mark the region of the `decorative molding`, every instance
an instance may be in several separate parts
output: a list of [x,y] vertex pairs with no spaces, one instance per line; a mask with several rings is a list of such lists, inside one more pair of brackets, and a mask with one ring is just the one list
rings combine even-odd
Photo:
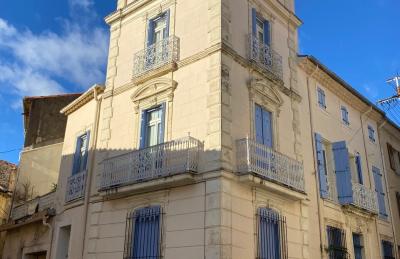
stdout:
[[139,112],[139,108],[143,102],[147,103],[146,107],[147,106],[152,106],[158,104],[162,100],[166,100],[169,102],[171,102],[173,98],[175,90],[177,86],[177,82],[171,79],[165,78],[156,78],[149,81],[142,85],[139,85],[138,87],[131,96],[131,100],[135,105],[135,112],[137,113]]

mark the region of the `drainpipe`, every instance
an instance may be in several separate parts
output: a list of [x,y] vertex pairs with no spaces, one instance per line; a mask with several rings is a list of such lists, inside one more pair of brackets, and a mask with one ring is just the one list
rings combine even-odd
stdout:
[[[365,112],[360,115],[361,129],[362,133],[364,150],[366,158],[367,166],[368,179],[369,179],[371,191],[372,189],[372,184],[371,175],[370,171],[372,170],[370,167],[367,149],[366,145],[366,141],[367,141],[365,136],[364,125],[363,117],[367,116],[373,109],[373,108],[371,105]],[[381,246],[379,240],[378,222],[376,218],[375,219],[375,225],[376,235],[378,239],[378,251],[381,251]]]
[[369,172],[371,171],[370,167],[368,155],[366,144],[366,140],[367,141],[365,137],[364,124],[363,117],[367,116],[373,109],[373,108],[371,105],[367,110],[360,115],[361,128],[363,140],[363,145],[366,158],[368,174],[368,178],[370,183],[370,187],[372,187],[371,177]]
[[51,224],[47,222],[48,217],[46,216],[47,217],[43,217],[42,222],[43,225],[47,227],[48,227],[50,235],[50,244],[48,252],[48,255],[46,257],[50,259],[51,257],[52,246],[53,240],[53,228]]
[[98,96],[97,90],[95,87],[94,92],[94,99],[96,102],[96,111],[94,115],[93,137],[92,154],[90,161],[88,173],[86,181],[87,181],[85,192],[84,207],[84,213],[83,217],[84,221],[83,227],[82,248],[82,258],[84,258],[85,246],[87,228],[88,216],[88,211],[91,189],[95,157],[97,147],[98,127],[100,114],[101,102],[101,97]]
[[399,253],[398,249],[397,240],[393,223],[393,213],[390,200],[390,193],[389,184],[388,180],[386,176],[387,174],[385,162],[385,157],[382,149],[381,140],[381,136],[379,133],[382,129],[387,123],[387,122],[386,118],[378,127],[378,136],[380,147],[380,151],[382,162],[382,168],[385,176],[384,178],[385,180],[386,190],[388,201],[388,209],[390,214],[391,224],[394,241],[394,248],[395,252]]
[[310,116],[310,122],[312,147],[313,155],[314,167],[314,171],[316,182],[316,193],[317,199],[318,219],[320,244],[321,258],[323,258],[324,253],[323,246],[324,248],[323,233],[324,229],[322,225],[323,220],[321,210],[321,202],[319,186],[319,179],[318,181],[319,176],[317,174],[317,165],[315,144],[314,133],[315,132],[314,127],[314,121],[311,101],[310,80],[318,70],[319,66],[317,65],[314,71],[307,78],[307,87],[308,101]]

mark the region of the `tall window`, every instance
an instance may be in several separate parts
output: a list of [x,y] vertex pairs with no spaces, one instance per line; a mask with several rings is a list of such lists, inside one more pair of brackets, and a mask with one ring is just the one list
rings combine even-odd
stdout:
[[156,145],[163,143],[164,139],[165,108],[165,104],[143,111],[142,114],[140,144],[140,148],[144,148]]
[[261,106],[257,105],[255,107],[255,125],[256,141],[261,144],[265,145],[271,148],[273,147],[273,139],[272,118],[272,113],[264,109]]
[[375,132],[374,128],[370,125],[368,125],[368,134],[370,141],[375,142]]
[[400,175],[400,152],[395,149],[388,143],[387,145],[388,149],[389,158],[390,164],[391,169],[397,173],[399,173]]
[[356,177],[356,183],[364,184],[363,183],[363,179],[362,166],[361,157],[359,153],[357,153],[355,157]]
[[383,259],[395,259],[393,251],[393,244],[391,242],[384,240],[382,240],[382,247]]
[[158,43],[167,38],[168,38],[169,34],[169,10],[153,19],[149,20],[148,29],[148,43],[147,41],[148,46]]
[[261,45],[265,45],[270,46],[270,40],[271,42],[270,35],[270,25],[269,21],[261,17],[257,14],[256,9],[252,8],[252,37],[256,38],[257,42]]
[[324,90],[319,87],[318,86],[317,91],[318,103],[321,108],[326,109],[326,99]]
[[134,211],[128,215],[127,219],[124,254],[124,259],[157,259],[161,258],[161,223],[162,215],[160,206],[153,206],[151,207],[141,208]]
[[89,132],[87,132],[77,138],[75,154],[74,155],[73,169],[72,173],[73,175],[77,174],[86,170],[87,164],[88,150]]
[[400,192],[396,192],[396,198],[398,210],[398,214],[400,218]]
[[385,201],[385,193],[383,187],[382,177],[383,177],[379,169],[378,168],[373,166],[372,169],[374,178],[375,186],[375,190],[377,194],[378,199],[379,215],[382,218],[387,218],[387,215]]
[[348,258],[348,254],[346,246],[345,232],[341,229],[329,226],[327,227],[328,247],[329,259],[346,259]]
[[271,209],[267,208],[259,208],[258,213],[258,259],[287,259],[288,255],[287,249],[286,228],[286,222],[285,218],[281,216],[275,211]]
[[353,239],[354,253],[355,259],[363,259],[363,250],[364,248],[362,244],[362,236],[361,234],[353,233]]
[[342,120],[344,124],[348,125],[350,124],[349,119],[349,115],[348,111],[346,107],[342,106],[341,109]]

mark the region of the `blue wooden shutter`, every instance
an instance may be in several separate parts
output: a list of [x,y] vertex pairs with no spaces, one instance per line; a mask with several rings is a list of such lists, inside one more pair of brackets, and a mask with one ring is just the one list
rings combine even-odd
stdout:
[[82,141],[81,137],[78,137],[76,143],[76,148],[75,150],[73,162],[73,166],[72,175],[79,173],[79,171],[81,160],[81,155],[80,148],[81,150]]
[[166,107],[166,103],[163,103],[160,108],[161,110],[161,122],[159,136],[159,143],[163,143],[165,138],[165,123]]
[[280,245],[279,220],[279,215],[271,209],[265,208],[260,208],[259,211],[259,258],[266,259],[277,259],[281,258],[280,255]]
[[86,145],[85,154],[83,158],[82,159],[83,167],[81,168],[85,168],[83,169],[87,170],[87,162],[88,158],[89,146],[90,135],[90,131],[89,130],[86,134]]
[[264,44],[270,46],[270,24],[268,20],[265,20],[264,23]]
[[255,7],[254,9],[253,7],[251,11],[252,13],[252,33],[253,37],[256,37],[256,29],[257,15]]
[[379,169],[373,166],[372,169],[372,170],[374,177],[375,186],[375,190],[377,194],[379,211],[379,215],[384,218],[388,217],[387,216],[385,202],[385,193],[383,189],[382,179],[382,175]]
[[323,152],[323,146],[321,134],[315,133],[316,154],[317,163],[317,167],[319,179],[320,189],[320,194],[322,198],[327,198],[328,196],[328,187],[327,182],[326,171],[325,158]]
[[273,143],[272,122],[272,116],[270,112],[263,109],[262,112],[262,128],[263,140],[263,144],[271,148],[273,147]]
[[164,38],[168,38],[169,37],[170,23],[170,10],[167,10],[164,15],[165,15],[166,28],[164,32]]
[[133,236],[132,254],[132,258],[159,258],[160,254],[160,228],[161,210],[160,206],[151,207],[139,209],[135,212],[135,218]]
[[255,105],[255,125],[256,141],[257,143],[264,144],[263,135],[263,130],[262,123],[263,125],[262,116],[262,109],[259,105]]
[[339,202],[342,204],[349,204],[353,202],[353,198],[352,183],[350,168],[349,163],[349,155],[345,140],[340,142],[333,143],[332,148],[334,156],[337,186]]
[[359,154],[357,154],[355,158],[356,168],[358,176],[359,183],[362,184],[363,184],[363,178],[362,169],[361,158]]
[[147,129],[147,110],[143,110],[141,115],[141,119],[140,136],[140,149],[142,149],[146,147]]
[[147,47],[148,47],[154,43],[154,20],[152,19],[151,18],[148,22],[147,39]]

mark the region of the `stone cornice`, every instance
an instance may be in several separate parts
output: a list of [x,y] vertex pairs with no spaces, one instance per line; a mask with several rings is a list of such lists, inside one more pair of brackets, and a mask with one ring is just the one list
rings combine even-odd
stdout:
[[101,85],[95,85],[93,86],[79,97],[72,102],[61,110],[60,113],[67,115],[71,114],[72,113],[93,99],[94,99],[95,95],[96,94],[100,94],[104,92],[105,87]]

